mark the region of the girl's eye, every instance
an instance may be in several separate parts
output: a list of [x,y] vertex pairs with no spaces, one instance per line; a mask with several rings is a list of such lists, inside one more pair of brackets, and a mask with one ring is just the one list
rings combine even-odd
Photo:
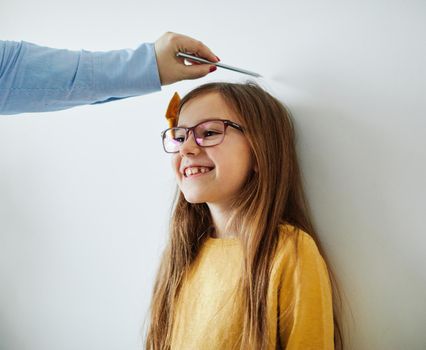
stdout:
[[175,136],[174,141],[181,143],[185,142],[184,141],[184,137],[176,137]]
[[220,132],[218,132],[211,130],[206,130],[203,135],[203,137],[215,136],[216,135],[220,134]]

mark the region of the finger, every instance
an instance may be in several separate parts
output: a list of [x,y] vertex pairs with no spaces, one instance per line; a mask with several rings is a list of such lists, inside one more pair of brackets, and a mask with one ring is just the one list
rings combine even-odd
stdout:
[[185,66],[184,71],[185,79],[194,79],[199,78],[205,76],[210,73],[217,69],[217,67],[215,66],[210,65],[206,64],[201,64],[197,65]]
[[203,63],[190,59],[186,59],[186,63],[187,62],[191,64],[197,64],[198,65]]
[[181,39],[179,47],[179,51],[189,53],[189,52],[193,53],[198,56],[206,59],[213,62],[218,62],[219,58],[205,45],[200,41],[191,38],[186,36],[182,36]]

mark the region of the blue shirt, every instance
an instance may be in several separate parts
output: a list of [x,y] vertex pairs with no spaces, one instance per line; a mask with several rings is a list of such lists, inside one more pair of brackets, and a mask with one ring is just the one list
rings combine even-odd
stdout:
[[0,114],[14,114],[28,112],[54,111],[73,107],[78,105],[102,103],[161,90],[161,86],[153,43],[144,43],[134,50],[127,49],[104,52],[74,51],[44,47],[25,42],[0,41]]

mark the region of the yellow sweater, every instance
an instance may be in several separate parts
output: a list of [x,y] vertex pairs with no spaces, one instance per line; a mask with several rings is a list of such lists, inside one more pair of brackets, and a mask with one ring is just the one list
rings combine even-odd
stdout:
[[[333,349],[333,318],[331,286],[326,265],[313,239],[306,232],[300,231],[299,248],[299,259],[296,264],[294,245],[289,241],[283,245],[283,237],[289,225],[280,226],[280,237],[277,252],[274,259],[267,300],[268,314],[268,326],[270,333],[270,349],[307,350]],[[233,291],[241,270],[242,250],[238,239],[221,239],[209,237],[202,247],[191,269],[184,282],[178,299],[172,334],[172,350],[215,350],[238,349],[243,314],[240,308],[241,300]],[[284,312],[291,304],[294,304],[293,312],[289,314]]]

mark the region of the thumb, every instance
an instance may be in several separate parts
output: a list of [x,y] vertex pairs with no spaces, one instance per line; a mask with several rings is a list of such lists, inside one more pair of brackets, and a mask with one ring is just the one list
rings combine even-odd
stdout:
[[216,70],[217,68],[216,66],[207,64],[192,64],[194,65],[189,65],[184,67],[183,73],[184,75],[184,79],[195,79],[206,76],[208,74]]

